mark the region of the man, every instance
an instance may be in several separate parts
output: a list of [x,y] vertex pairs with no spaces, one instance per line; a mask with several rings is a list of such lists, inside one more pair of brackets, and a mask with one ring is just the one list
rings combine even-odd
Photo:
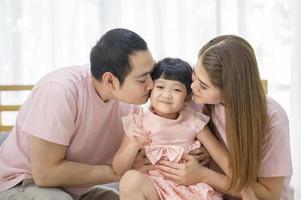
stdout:
[[0,148],[0,199],[23,199],[27,197],[35,199],[118,199],[118,195],[112,191],[101,188],[91,188],[91,186],[120,180],[113,172],[111,165],[112,159],[119,146],[123,136],[123,130],[120,118],[136,110],[136,106],[130,104],[142,104],[146,102],[153,84],[150,74],[154,65],[154,61],[145,41],[138,35],[130,30],[122,29],[113,29],[102,36],[90,53],[90,66],[76,66],[60,69],[48,74],[38,82],[19,112],[15,127]]

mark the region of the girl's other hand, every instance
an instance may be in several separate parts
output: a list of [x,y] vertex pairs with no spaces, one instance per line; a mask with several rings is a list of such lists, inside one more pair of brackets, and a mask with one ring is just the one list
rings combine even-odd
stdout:
[[204,166],[208,166],[211,160],[210,154],[208,153],[207,149],[203,146],[199,147],[201,148],[195,149],[189,152],[189,155],[193,156],[200,164]]
[[155,166],[151,164],[151,163],[146,156],[144,149],[141,149],[138,153],[133,164],[132,170],[133,169],[137,170],[143,173],[148,171],[150,170],[154,170],[155,168]]
[[131,114],[132,120],[132,122],[128,129],[128,134],[129,138],[132,142],[136,144],[140,147],[148,144],[151,143],[151,139],[149,138],[150,132],[151,131],[145,131],[143,127],[143,110],[141,107],[137,114],[135,113]]

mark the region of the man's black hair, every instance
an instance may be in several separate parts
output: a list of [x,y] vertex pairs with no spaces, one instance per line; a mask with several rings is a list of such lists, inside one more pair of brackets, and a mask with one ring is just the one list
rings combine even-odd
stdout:
[[123,83],[125,78],[131,71],[131,67],[129,63],[129,56],[134,53],[138,51],[148,50],[147,44],[139,35],[132,31],[126,29],[118,28],[109,31],[103,35],[97,43],[92,49],[90,53],[91,72],[94,78],[101,81],[102,79],[102,75],[106,72],[110,72],[120,80],[121,87]]

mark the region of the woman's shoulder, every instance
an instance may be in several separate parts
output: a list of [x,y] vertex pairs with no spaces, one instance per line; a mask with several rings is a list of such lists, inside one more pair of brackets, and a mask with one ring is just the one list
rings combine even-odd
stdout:
[[288,117],[286,111],[284,109],[277,101],[270,97],[267,97],[267,112],[269,121],[271,121],[275,123],[288,123]]
[[291,156],[290,151],[289,126],[287,114],[283,108],[277,101],[270,97],[267,97],[267,102],[268,122],[266,127],[266,131],[265,138],[262,148],[262,156],[261,165],[258,176],[262,177],[283,176],[290,176],[292,172]]

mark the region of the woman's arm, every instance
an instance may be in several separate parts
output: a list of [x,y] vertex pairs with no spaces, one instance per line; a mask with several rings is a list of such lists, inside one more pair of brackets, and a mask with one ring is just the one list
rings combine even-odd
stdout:
[[252,188],[257,198],[261,200],[261,199],[266,200],[273,200],[271,199],[279,200],[281,199],[281,195],[284,187],[284,181],[285,177],[279,177],[281,176],[277,177],[264,177],[258,178],[257,182],[252,186]]
[[[252,185],[250,189],[252,189],[256,197],[261,200],[280,200],[283,187],[284,177],[266,177],[264,178],[258,178],[258,180]],[[220,191],[227,194],[238,197],[241,197],[241,191],[234,191],[230,192],[226,190],[228,184],[230,180],[227,176],[216,172],[210,169],[209,168],[203,180],[203,181]]]
[[207,150],[212,158],[221,168],[228,177],[230,175],[229,158],[228,152],[226,148],[220,143],[212,133],[208,127],[207,126],[197,134],[197,138]]
[[[226,149],[216,138],[211,132],[209,128],[205,127],[201,132],[196,135],[198,139],[205,147],[215,162],[219,165],[226,175],[225,177],[220,176],[217,174],[215,175],[213,174],[210,180],[211,184],[209,182],[208,184],[214,187],[219,188],[217,189],[226,193],[230,193],[226,190],[227,184],[230,180],[230,173],[229,160],[228,153]],[[267,178],[258,178],[257,182],[250,188],[244,189],[241,194],[239,191],[234,192],[233,196],[241,196],[242,194],[243,199],[255,199],[257,195],[259,199],[279,199],[280,197],[283,186],[283,182],[284,178],[282,177],[269,177]],[[219,181],[212,177],[220,178],[223,183],[219,183]]]
[[[186,162],[184,164],[180,163],[175,163],[167,161],[160,161],[159,165],[156,167],[160,169],[163,176],[168,179],[182,185],[189,185],[199,183],[201,182],[206,183],[217,190],[225,194],[241,198],[241,191],[233,191],[229,192],[227,189],[230,180],[228,176],[225,175],[205,167],[199,164],[193,157],[188,155],[184,155],[183,158]],[[254,193],[258,199],[263,200],[280,200],[283,187],[284,177],[267,177],[265,178],[259,178],[251,187]]]
[[242,199],[243,200],[258,200],[258,199],[254,193],[253,189],[250,187],[246,187],[248,188],[243,189],[241,193]]

